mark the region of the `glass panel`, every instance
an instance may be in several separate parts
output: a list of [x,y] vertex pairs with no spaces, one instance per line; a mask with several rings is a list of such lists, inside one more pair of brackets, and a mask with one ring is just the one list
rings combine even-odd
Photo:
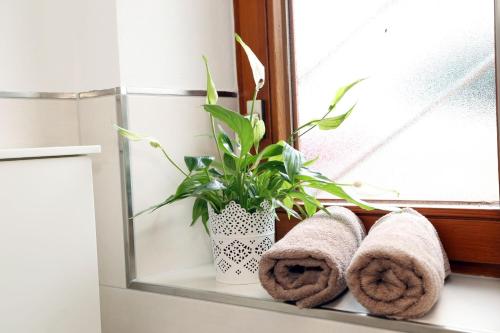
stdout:
[[366,198],[396,198],[395,193],[379,189],[397,189],[400,193],[399,199],[439,201],[499,201],[495,89],[494,26],[493,0],[372,1],[293,1],[293,14],[298,116],[299,125],[324,114],[337,88],[359,78],[369,78],[350,91],[335,113],[345,112],[351,104],[357,102],[357,108],[339,129],[328,132],[315,129],[300,138],[299,143],[301,149],[308,158],[320,157],[314,166],[333,179],[342,182],[363,182],[363,187],[354,190]]

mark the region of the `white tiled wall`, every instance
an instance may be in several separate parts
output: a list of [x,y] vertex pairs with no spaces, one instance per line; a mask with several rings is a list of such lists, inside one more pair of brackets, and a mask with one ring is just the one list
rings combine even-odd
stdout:
[[80,100],[78,106],[80,126],[80,143],[84,145],[101,145],[101,153],[92,155],[96,219],[97,239],[99,267],[99,279],[101,285],[109,285],[121,287],[126,287],[125,272],[125,262],[122,205],[118,137],[113,125],[117,123],[117,116],[115,96],[105,96]]
[[53,146],[76,145],[79,143],[78,132],[77,104],[75,100],[50,100],[28,99],[0,99],[0,148],[40,147],[45,146]]
[[116,14],[116,0],[70,0],[73,4],[73,11],[76,25],[75,32],[75,89],[78,91],[83,91],[115,87],[120,85],[118,45]]
[[[119,85],[118,49],[115,0],[1,0],[0,5],[0,29],[2,36],[0,51],[0,92],[77,92],[85,90],[108,88]],[[74,145],[78,143],[77,100],[13,99],[0,98],[0,148]]]
[[233,35],[232,0],[185,0],[181,1],[171,0],[145,0],[141,1],[129,0],[122,0],[117,2],[121,82],[127,86],[150,87],[162,87],[188,89],[205,89],[204,69],[201,55],[205,54],[209,59],[217,88],[221,90],[236,90],[236,84]]
[[375,333],[390,333],[391,331],[337,322],[291,315],[243,307],[176,297],[109,287],[101,287],[101,294],[102,322],[103,332],[122,333],[194,332],[215,333],[234,333],[277,332],[297,333],[310,332]]
[[75,70],[73,37],[75,29],[74,18],[71,14],[76,1],[56,0],[33,1],[29,0],[2,0],[0,4],[0,31],[2,31],[2,39],[0,51],[0,91],[75,91],[74,78]]
[[[165,207],[151,214],[145,214],[134,219],[137,277],[194,266],[210,262],[211,256],[208,239],[201,223],[190,228],[192,200],[188,199]],[[208,115],[201,106],[204,102],[204,97],[168,96],[128,96],[129,129],[149,135],[159,140],[178,165],[185,169],[183,158],[186,156],[215,155],[215,147],[212,140],[208,136],[210,132],[210,124]],[[174,193],[183,176],[163,156],[159,150],[155,150],[146,143],[131,143],[130,148],[133,203],[134,212],[138,212],[159,202]],[[220,103],[235,109],[237,102],[236,98],[221,98]]]
[[40,91],[71,92],[92,89],[107,88],[118,85],[119,81],[116,25],[115,0],[1,0],[0,5],[0,29],[2,36],[0,51],[0,91]]

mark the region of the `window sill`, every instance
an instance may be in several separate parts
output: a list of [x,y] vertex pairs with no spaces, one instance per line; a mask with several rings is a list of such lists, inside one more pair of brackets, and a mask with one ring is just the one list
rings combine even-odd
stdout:
[[419,319],[408,321],[391,320],[372,316],[359,304],[348,291],[332,302],[318,309],[299,309],[293,305],[273,300],[259,284],[239,285],[229,285],[216,282],[212,264],[194,268],[136,279],[128,286],[133,289],[170,295],[223,303],[316,318],[342,322],[371,327],[404,332],[474,332],[489,333],[500,332],[500,319],[497,314],[500,307],[500,279],[482,277],[457,274],[452,274],[447,280],[440,299],[431,311],[425,316]]

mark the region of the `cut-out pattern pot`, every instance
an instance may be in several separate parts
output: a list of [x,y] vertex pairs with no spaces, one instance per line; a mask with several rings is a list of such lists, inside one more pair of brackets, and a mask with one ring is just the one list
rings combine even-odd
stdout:
[[261,203],[262,210],[251,214],[249,213],[238,204],[234,202],[230,202],[222,211],[220,214],[215,213],[209,205],[209,219],[208,223],[210,233],[217,281],[232,284],[243,284],[258,283],[258,266],[263,253],[269,249],[274,243],[275,227],[275,214],[268,202]]

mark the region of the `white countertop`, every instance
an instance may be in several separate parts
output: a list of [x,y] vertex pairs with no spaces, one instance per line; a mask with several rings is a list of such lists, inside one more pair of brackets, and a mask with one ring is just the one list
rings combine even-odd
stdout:
[[358,303],[351,293],[346,292],[331,303],[325,305],[318,309],[299,309],[293,305],[275,301],[270,297],[260,284],[234,285],[219,283],[215,281],[215,272],[212,264],[198,267],[146,277],[138,278],[135,281],[138,285],[131,288],[142,290],[234,304],[318,318],[349,322],[360,325],[382,328],[403,332],[467,332],[500,333],[500,317],[498,313],[500,306],[500,279],[458,274],[452,274],[446,281],[440,298],[431,311],[422,318],[406,321],[401,321],[386,319],[370,316],[365,308]]
[[25,148],[4,149],[0,149],[0,160],[22,159],[41,158],[68,156],[83,155],[99,153],[101,152],[101,147],[98,145],[93,145],[91,146],[73,146],[51,147]]

